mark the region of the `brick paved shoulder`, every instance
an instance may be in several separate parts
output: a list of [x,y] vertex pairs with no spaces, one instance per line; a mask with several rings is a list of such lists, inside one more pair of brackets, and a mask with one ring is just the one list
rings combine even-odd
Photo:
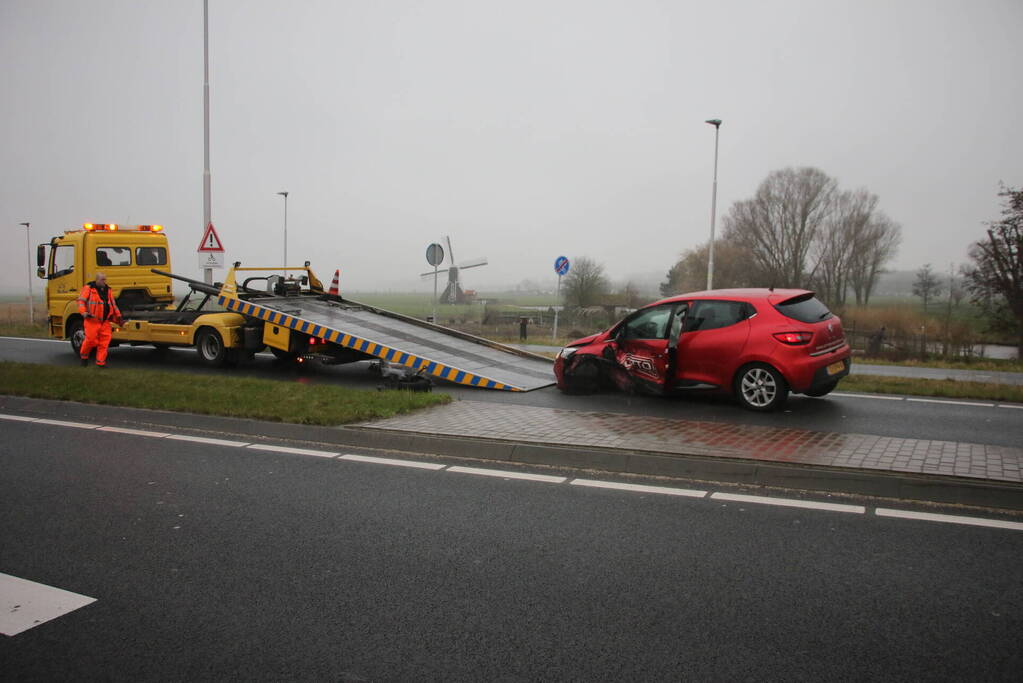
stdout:
[[874,435],[841,433],[592,412],[469,401],[460,401],[417,413],[359,425],[366,428],[535,443],[621,449],[672,454],[699,455],[908,473],[933,474],[1020,483],[1023,449],[971,443],[887,437]]

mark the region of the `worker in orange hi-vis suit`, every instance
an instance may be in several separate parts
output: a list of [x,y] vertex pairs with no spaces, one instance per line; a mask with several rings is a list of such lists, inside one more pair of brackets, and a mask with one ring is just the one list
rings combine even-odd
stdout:
[[83,367],[88,365],[89,356],[94,348],[96,351],[96,365],[103,369],[106,365],[107,354],[112,335],[111,322],[120,325],[122,321],[121,313],[115,302],[112,291],[106,282],[105,273],[97,272],[94,281],[88,283],[81,289],[78,304],[79,311],[84,317],[85,340],[80,349],[81,363]]

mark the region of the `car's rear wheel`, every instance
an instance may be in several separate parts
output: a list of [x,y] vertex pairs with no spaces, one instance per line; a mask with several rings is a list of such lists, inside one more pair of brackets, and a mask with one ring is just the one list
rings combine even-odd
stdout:
[[838,380],[819,387],[804,392],[806,396],[815,397],[822,397],[832,392],[838,386]]
[[743,367],[736,377],[734,385],[734,393],[736,398],[743,407],[751,411],[766,412],[776,410],[785,404],[789,393],[788,385],[780,372],[771,366],[763,363],[756,363]]

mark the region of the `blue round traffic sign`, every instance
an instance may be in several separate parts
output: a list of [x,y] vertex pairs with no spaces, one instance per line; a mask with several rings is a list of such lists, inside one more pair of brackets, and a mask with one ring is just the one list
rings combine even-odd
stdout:
[[568,258],[564,256],[559,256],[555,261],[554,266],[555,272],[560,276],[567,274],[570,268],[570,262]]

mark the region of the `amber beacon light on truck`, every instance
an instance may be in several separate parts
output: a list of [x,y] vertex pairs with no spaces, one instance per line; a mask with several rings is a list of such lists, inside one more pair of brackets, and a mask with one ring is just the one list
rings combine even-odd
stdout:
[[109,231],[111,232],[120,230],[125,231],[134,231],[159,232],[163,230],[163,225],[150,225],[120,226],[117,224],[106,224],[84,223],[83,228],[87,232],[102,231]]

